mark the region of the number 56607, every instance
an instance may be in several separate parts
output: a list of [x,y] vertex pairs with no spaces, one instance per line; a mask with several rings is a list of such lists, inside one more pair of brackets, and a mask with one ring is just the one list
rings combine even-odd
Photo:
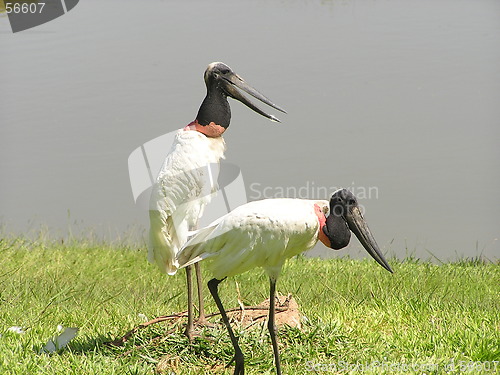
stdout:
[[10,14],[11,13],[19,14],[20,13],[24,14],[29,13],[41,13],[45,5],[45,3],[15,3],[5,2],[5,7],[6,13]]

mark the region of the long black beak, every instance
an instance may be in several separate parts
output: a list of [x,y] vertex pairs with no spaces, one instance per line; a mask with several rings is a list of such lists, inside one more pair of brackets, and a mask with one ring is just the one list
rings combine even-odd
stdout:
[[359,208],[357,205],[351,205],[347,210],[345,217],[350,230],[354,233],[363,246],[372,257],[383,267],[390,272],[393,273],[393,271],[385,259],[378,246],[364,218],[363,217]]
[[233,72],[231,72],[223,77],[226,83],[225,88],[227,95],[241,102],[256,112],[265,117],[271,120],[276,122],[280,122],[280,120],[274,116],[266,113],[255,105],[248,99],[242,94],[239,91],[236,87],[242,90],[264,103],[272,107],[281,112],[286,113],[286,111],[275,104],[269,99],[254,88],[248,84],[239,76]]

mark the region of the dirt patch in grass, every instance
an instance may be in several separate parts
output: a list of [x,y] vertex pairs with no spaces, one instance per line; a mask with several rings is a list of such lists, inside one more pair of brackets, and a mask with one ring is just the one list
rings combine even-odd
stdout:
[[[243,306],[236,310],[234,309],[227,311],[230,320],[235,321],[244,327],[249,328],[253,326],[257,326],[267,321],[269,309],[269,299],[263,300],[263,302],[256,306],[247,307]],[[300,329],[301,327],[301,315],[298,304],[291,294],[287,296],[282,296],[276,297],[275,302],[276,313],[275,318],[276,326],[279,327],[286,325]]]

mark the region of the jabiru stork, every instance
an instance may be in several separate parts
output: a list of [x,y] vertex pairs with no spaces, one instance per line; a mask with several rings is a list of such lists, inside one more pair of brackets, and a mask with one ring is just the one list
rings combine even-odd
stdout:
[[362,214],[356,198],[351,192],[345,189],[341,189],[334,192],[329,202],[325,200],[279,199],[269,199],[251,202],[241,206],[204,228],[197,231],[176,256],[180,267],[185,267],[205,259],[214,278],[208,282],[209,289],[219,309],[235,350],[235,375],[244,374],[244,358],[218,294],[218,284],[226,278],[245,272],[256,267],[263,267],[270,279],[270,301],[268,327],[272,343],[277,374],[281,375],[281,370],[275,323],[275,295],[276,283],[283,265],[286,260],[313,247],[319,240],[329,248],[340,249],[348,245],[352,231],[370,255],[389,272],[393,272],[380,250]]
[[[224,157],[225,143],[222,135],[230,125],[231,113],[227,97],[236,99],[258,113],[273,121],[280,122],[277,118],[264,112],[237,90],[240,89],[268,105],[282,112],[284,111],[247,83],[228,66],[221,62],[215,62],[208,65],[204,75],[207,92],[194,121],[178,131],[170,151],[163,163],[152,190],[149,211],[150,222],[148,260],[152,263],[156,263],[163,273],[175,274],[177,267],[175,255],[188,238],[188,232],[195,229],[206,205],[210,202],[212,193],[216,191],[216,184],[210,173],[210,164],[216,164]],[[193,329],[193,317],[191,271],[190,266],[186,269],[188,293],[188,322],[185,333],[191,341]],[[200,322],[204,322],[204,313],[199,264],[196,269],[198,285],[199,313]]]

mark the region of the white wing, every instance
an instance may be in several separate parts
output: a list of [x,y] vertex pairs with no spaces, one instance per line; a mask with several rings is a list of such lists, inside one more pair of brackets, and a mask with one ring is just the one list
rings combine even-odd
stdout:
[[216,188],[215,177],[210,174],[210,165],[216,164],[223,156],[225,146],[222,138],[210,138],[196,131],[179,130],[171,149],[158,175],[157,182],[153,187],[150,202],[150,227],[148,260],[157,264],[162,272],[174,274],[177,268],[175,256],[178,251],[187,240],[188,232],[191,228],[196,227],[197,223]]
[[184,267],[204,259],[209,259],[209,267],[215,278],[220,279],[242,273],[255,267],[264,267],[271,276],[276,276],[285,260],[311,248],[317,241],[319,226],[318,218],[314,210],[314,204],[328,207],[328,201],[317,201],[293,199],[268,199],[248,203],[237,208],[210,225],[198,231],[185,245],[177,255],[179,266]]

